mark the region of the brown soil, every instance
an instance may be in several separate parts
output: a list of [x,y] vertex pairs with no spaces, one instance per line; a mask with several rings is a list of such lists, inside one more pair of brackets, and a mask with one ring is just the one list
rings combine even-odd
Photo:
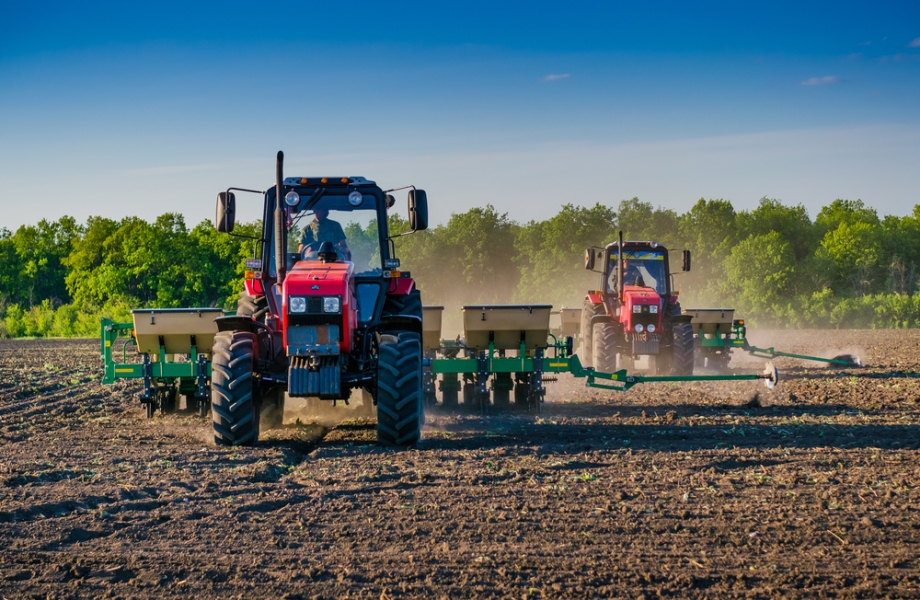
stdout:
[[[303,597],[307,598],[502,597],[919,597],[920,585],[920,331],[846,331],[751,334],[752,343],[825,356],[855,350],[870,367],[838,370],[790,359],[776,360],[785,380],[771,393],[759,382],[645,384],[625,393],[586,389],[581,381],[564,378],[554,384],[542,416],[431,415],[420,447],[404,451],[376,447],[373,423],[351,420],[332,428],[289,420],[283,429],[266,433],[258,448],[219,448],[208,442],[208,426],[196,417],[179,415],[145,419],[133,385],[100,386],[98,341],[0,342],[0,597]],[[759,373],[764,362],[737,359],[734,368]]]

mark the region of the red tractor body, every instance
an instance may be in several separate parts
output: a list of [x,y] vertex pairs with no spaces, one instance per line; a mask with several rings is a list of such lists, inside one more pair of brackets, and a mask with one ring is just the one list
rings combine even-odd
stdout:
[[[602,248],[594,247],[587,249],[585,257],[585,268],[601,274],[599,288],[586,294],[582,318],[582,361],[600,371],[611,372],[623,368],[631,369],[637,357],[648,356],[650,369],[660,374],[693,374],[693,341],[689,318],[681,314],[677,291],[672,290],[668,250],[654,241],[625,241],[621,239]],[[685,252],[684,269],[689,270],[689,252]]]
[[[229,233],[233,230],[236,191],[260,193],[263,197],[263,232],[256,240],[256,256],[246,262],[251,269],[238,303],[237,316],[219,318],[212,362],[212,407],[215,441],[221,444],[251,444],[257,441],[260,427],[280,425],[286,396],[347,403],[353,390],[362,390],[377,408],[378,441],[385,444],[406,445],[418,440],[423,408],[421,389],[421,297],[409,273],[401,270],[388,229],[388,211],[395,199],[364,177],[282,177],[283,153],[278,154],[275,186],[264,192],[231,188],[218,195],[217,230]],[[408,186],[410,234],[427,228],[427,198],[424,191]],[[299,238],[290,233],[299,224]]]

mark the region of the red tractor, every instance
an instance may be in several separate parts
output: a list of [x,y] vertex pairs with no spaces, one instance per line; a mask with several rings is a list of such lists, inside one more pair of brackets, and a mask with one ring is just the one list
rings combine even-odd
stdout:
[[[585,268],[600,273],[600,286],[586,295],[582,315],[582,363],[599,371],[611,373],[619,369],[633,369],[638,356],[648,356],[650,370],[659,375],[692,375],[694,364],[694,341],[690,315],[682,315],[677,292],[672,289],[668,250],[654,241],[624,241],[620,231],[619,240],[603,248],[593,247],[586,250]],[[683,254],[683,271],[690,270],[690,253],[686,249]]]
[[[418,441],[423,417],[422,376],[422,302],[414,281],[400,266],[388,228],[387,212],[395,198],[364,177],[283,177],[283,152],[277,154],[275,187],[263,192],[232,187],[217,196],[216,229],[233,235],[236,200],[234,192],[262,193],[264,201],[262,235],[254,240],[256,256],[247,262],[246,286],[240,296],[236,315],[216,319],[219,332],[214,342],[212,358],[211,403],[215,442],[224,445],[251,445],[257,442],[261,426],[280,426],[286,396],[347,402],[352,390],[363,389],[377,407],[377,439],[384,445],[410,445]],[[424,191],[408,186],[409,221],[411,232],[427,229],[427,197]],[[301,239],[289,241],[289,229],[306,218]]]

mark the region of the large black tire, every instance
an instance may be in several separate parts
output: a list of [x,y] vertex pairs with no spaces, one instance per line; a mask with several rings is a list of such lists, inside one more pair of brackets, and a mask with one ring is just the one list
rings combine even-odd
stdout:
[[252,381],[253,363],[254,335],[248,332],[219,332],[214,339],[212,362],[211,395],[212,421],[215,442],[220,445],[253,445],[257,442],[259,433],[259,415],[254,402]]
[[379,347],[377,378],[377,435],[378,443],[390,446],[405,446],[417,443],[420,438],[423,411],[421,372],[422,357],[420,336],[415,333],[404,332],[397,335],[382,335]]
[[603,322],[594,324],[592,333],[593,353],[593,362],[596,371],[607,373],[612,373],[616,371],[617,362],[616,357],[616,338],[618,329],[617,324],[610,322]]
[[604,304],[595,304],[586,298],[583,307],[582,314],[581,337],[581,349],[579,357],[580,361],[583,366],[589,367],[593,365],[593,331],[592,318],[598,315],[605,314],[606,310]]
[[240,294],[237,304],[236,316],[252,316],[258,321],[263,323],[268,312],[268,304],[265,295],[251,296],[244,289]]
[[692,327],[690,323],[673,323],[672,328],[673,337],[672,346],[672,374],[679,376],[688,376],[693,374],[694,366],[694,340]]
[[422,317],[422,302],[419,290],[414,290],[405,295],[387,295],[383,310],[383,315],[406,315]]

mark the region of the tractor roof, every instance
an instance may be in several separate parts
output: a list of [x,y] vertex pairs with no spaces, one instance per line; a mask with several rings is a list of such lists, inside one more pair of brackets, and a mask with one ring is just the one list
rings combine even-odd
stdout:
[[344,177],[338,176],[336,177],[291,177],[285,178],[283,183],[288,186],[311,185],[340,185],[365,186],[376,185],[376,183],[363,177],[357,176]]

